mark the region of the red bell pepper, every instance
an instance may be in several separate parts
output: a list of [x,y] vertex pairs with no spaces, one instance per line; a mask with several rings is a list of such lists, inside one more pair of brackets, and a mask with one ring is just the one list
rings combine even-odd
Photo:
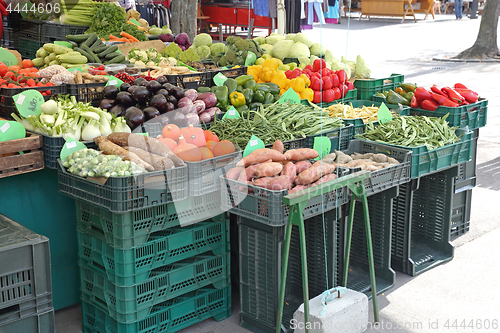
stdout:
[[458,105],[458,104],[453,102],[446,97],[435,93],[431,93],[432,96],[434,100],[440,104],[440,105],[448,107],[457,107]]
[[479,95],[475,92],[469,89],[467,89],[455,88],[455,92],[456,90],[460,95],[464,97],[467,102],[471,103],[475,103],[478,101]]
[[433,100],[432,96],[428,90],[422,87],[418,87],[415,91],[414,94],[419,102],[420,102],[427,99],[428,100]]
[[331,89],[327,89],[329,90],[323,90],[322,94],[323,102],[329,103],[333,101],[335,95],[333,90]]
[[417,98],[415,96],[415,94],[414,94],[411,99],[411,100],[410,104],[411,108],[418,108],[419,106],[419,104]]
[[441,95],[447,98],[448,98],[447,94],[442,91],[435,85],[434,84],[431,88],[431,90],[433,93]]
[[322,92],[320,91],[314,91],[313,99],[313,103],[317,103],[315,104],[322,102]]
[[316,78],[321,79],[321,78],[320,74],[315,72],[311,72],[310,74],[310,78],[312,81],[312,78]]
[[298,77],[302,74],[302,71],[298,68],[297,68],[293,70],[291,75],[291,79]]
[[307,70],[312,72],[313,71],[313,67],[311,65],[307,65],[303,70]]
[[285,70],[285,76],[288,78],[286,79],[291,79],[292,72],[291,70],[287,70],[286,72]]
[[335,73],[338,77],[340,85],[341,84],[347,81],[347,79],[345,71],[342,69],[340,70],[339,70]]
[[333,87],[338,87],[340,83],[339,80],[338,76],[334,73],[333,72],[330,76],[332,80],[332,83]]
[[311,80],[311,86],[309,87],[315,91],[322,91],[323,89],[323,82],[321,78],[316,77],[312,77]]
[[331,77],[332,76],[324,76],[322,80],[323,86],[323,90],[327,90],[332,88],[333,86],[333,81]]
[[460,83],[456,83],[454,86],[455,90],[457,88],[464,89],[468,89],[466,86]]
[[334,96],[334,100],[337,100],[341,98],[342,96],[342,94],[339,88],[340,87],[335,87],[334,89],[333,87]]
[[319,72],[326,68],[326,61],[323,59],[315,59],[313,63],[313,71],[315,72]]
[[433,101],[426,99],[421,102],[421,107],[426,110],[433,111],[435,111],[439,106],[439,104],[434,101]]
[[347,81],[346,84],[348,88],[348,90],[353,90],[354,88],[354,84],[353,82]]
[[342,97],[346,97],[345,96],[349,89],[348,88],[345,84],[341,84],[339,87],[340,91],[342,95]]
[[323,68],[321,71],[321,76],[323,77],[330,76],[331,72],[328,68]]
[[459,104],[465,100],[465,98],[458,93],[458,92],[453,89],[449,87],[443,87],[441,90],[448,95],[448,97],[450,100]]

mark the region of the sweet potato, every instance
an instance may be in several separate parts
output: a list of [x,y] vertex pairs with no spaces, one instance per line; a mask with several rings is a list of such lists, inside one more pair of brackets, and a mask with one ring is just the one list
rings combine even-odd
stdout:
[[275,177],[264,177],[262,178],[254,179],[252,183],[253,185],[261,187],[266,188],[267,184],[277,178]]
[[283,190],[286,189],[291,189],[293,179],[288,176],[280,176],[278,177],[277,177],[266,185],[266,188],[270,190],[277,191]]
[[330,174],[322,177],[311,185],[314,186],[333,180],[337,178],[337,175],[335,174]]
[[279,163],[271,162],[269,163],[263,163],[259,165],[255,172],[255,176],[258,178],[266,177],[270,177],[277,176],[283,169],[283,165]]
[[321,178],[322,176],[330,174],[336,170],[336,165],[329,164],[321,161],[317,161],[319,162],[314,163],[312,167],[302,172],[296,177],[295,182],[298,185],[307,185],[312,183]]
[[285,152],[284,151],[284,146],[282,142],[278,138],[273,144],[272,148],[271,149],[275,150],[281,153]]
[[308,188],[312,186],[310,185],[299,185],[297,186],[296,186],[288,192],[288,194],[292,194],[294,193]]
[[260,165],[260,163],[248,167],[243,171],[240,174],[238,178],[238,181],[243,182],[249,181],[253,179],[255,176],[255,172]]
[[300,149],[296,149],[288,150],[288,151],[284,153],[286,160],[295,161],[300,161],[317,158],[319,154],[316,150],[308,148],[298,148]]
[[247,167],[255,163],[260,163],[264,162],[268,160],[272,160],[274,162],[278,162],[286,160],[285,156],[281,153],[275,150],[266,148],[262,148],[254,151],[247,156],[241,159],[237,164],[237,166],[243,166]]
[[236,180],[237,180],[242,171],[246,169],[242,167],[234,167],[227,172],[225,176],[227,179]]
[[292,162],[287,162],[289,163],[285,164],[282,171],[282,175],[285,175],[290,177],[293,179],[296,177],[297,173],[297,169],[294,163]]
[[296,173],[299,174],[303,171],[307,170],[308,169],[312,166],[311,162],[307,161],[300,161],[295,164],[296,168]]

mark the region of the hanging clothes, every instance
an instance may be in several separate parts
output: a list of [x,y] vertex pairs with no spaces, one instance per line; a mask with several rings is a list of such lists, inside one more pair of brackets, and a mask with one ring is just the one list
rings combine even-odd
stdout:
[[325,22],[328,24],[336,24],[338,23],[339,15],[339,1],[337,0],[328,0],[328,4],[329,8],[328,12],[325,12]]
[[270,17],[269,2],[269,0],[252,0],[252,6],[254,14],[259,16]]

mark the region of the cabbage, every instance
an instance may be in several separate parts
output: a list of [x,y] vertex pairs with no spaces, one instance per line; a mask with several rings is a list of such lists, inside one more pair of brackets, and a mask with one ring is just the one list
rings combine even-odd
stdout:
[[257,37],[253,39],[256,42],[260,45],[266,44],[266,38],[261,36],[262,37]]
[[197,47],[204,45],[208,47],[212,45],[212,38],[209,34],[205,33],[201,33],[196,36],[193,41],[194,46]]
[[[201,45],[201,46],[196,47],[196,53],[202,58],[207,58],[210,56],[211,52],[211,50],[209,46],[205,45]],[[194,47],[195,44],[194,43],[192,47]]]
[[339,62],[339,60],[333,56],[333,52],[327,49],[325,52],[324,57],[324,58],[327,63],[331,63],[335,61]]
[[221,43],[213,43],[210,48],[211,48],[211,54],[212,56],[216,56],[227,51],[227,48],[225,44]]
[[310,64],[311,64],[311,62],[309,58],[307,57],[298,57],[299,63],[300,64],[304,64],[304,67]]
[[285,38],[287,40],[295,40],[295,35],[297,34],[287,34]]
[[154,36],[159,35],[163,34],[162,33],[162,29],[160,28],[150,28],[149,31],[150,34]]
[[289,54],[294,44],[294,41],[290,40],[281,40],[274,45],[272,51],[272,56],[281,60],[285,59],[285,58],[289,57]]
[[322,45],[318,43],[314,43],[310,48],[310,53],[317,56],[324,55],[326,50]]
[[289,51],[289,53],[288,57],[293,58],[305,57],[309,57],[310,55],[310,51],[308,47],[304,44],[300,42],[295,42],[292,47]]
[[367,79],[371,77],[371,71],[368,67],[365,62],[361,57],[359,54],[356,59],[355,76],[357,78],[362,78]]
[[[344,66],[344,63],[348,63],[347,64],[346,68],[347,66],[349,69],[349,74],[351,74],[346,76],[348,77],[346,78],[350,78],[355,74],[356,62],[348,60],[342,56],[341,58],[341,62]],[[347,74],[347,70],[346,69],[346,74]]]
[[267,44],[264,44],[260,45],[260,47],[263,52],[263,54],[267,54],[272,55],[272,53],[273,45]]
[[295,36],[295,42],[300,42],[304,44],[309,48],[313,45],[313,42],[303,33],[297,33]]
[[284,39],[283,36],[279,35],[272,35],[267,37],[266,38],[266,43],[274,46],[277,42],[282,40]]

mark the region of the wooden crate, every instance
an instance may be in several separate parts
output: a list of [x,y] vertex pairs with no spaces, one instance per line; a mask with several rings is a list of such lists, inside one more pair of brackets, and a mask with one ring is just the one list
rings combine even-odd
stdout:
[[0,178],[29,172],[39,170],[44,168],[44,160],[42,148],[42,137],[37,134],[27,132],[26,138],[0,142]]

